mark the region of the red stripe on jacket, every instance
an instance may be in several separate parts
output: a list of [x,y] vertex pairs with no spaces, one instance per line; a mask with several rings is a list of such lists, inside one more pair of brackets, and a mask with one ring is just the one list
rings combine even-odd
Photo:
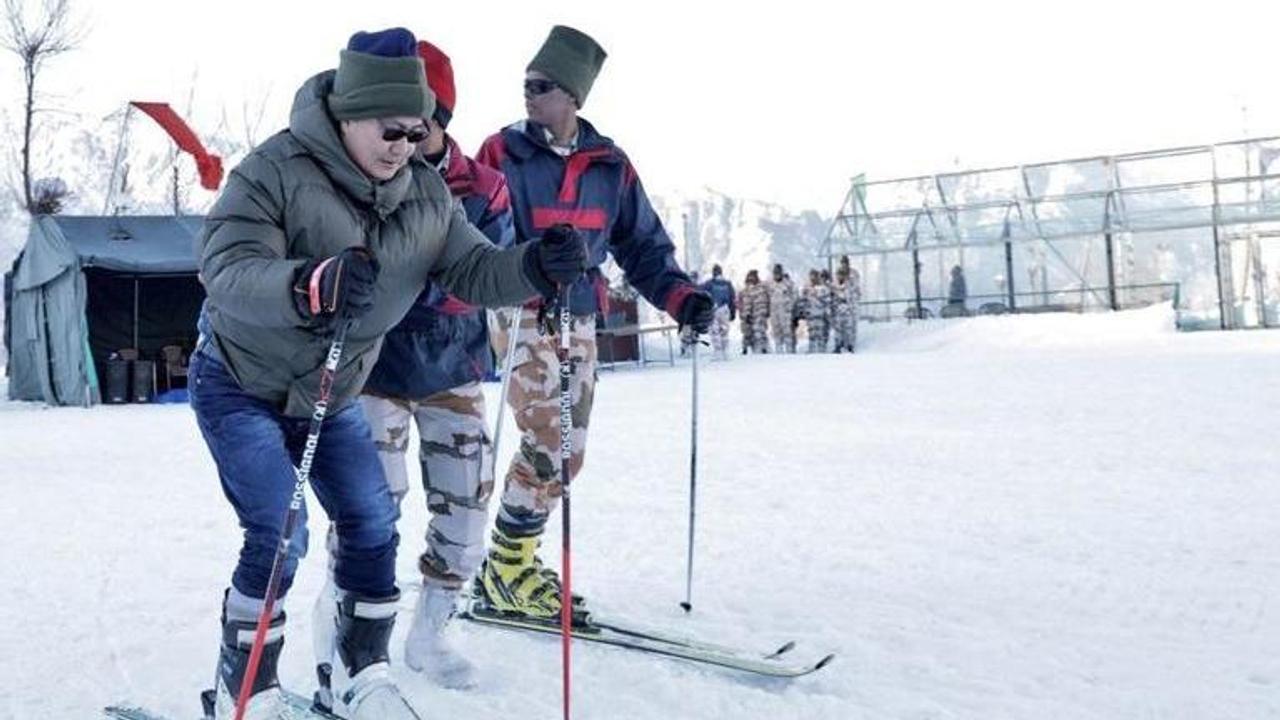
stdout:
[[578,188],[578,184],[581,177],[591,163],[596,160],[606,158],[612,155],[612,151],[606,148],[602,149],[581,151],[572,154],[566,160],[566,168],[558,199],[562,203],[576,203]]
[[606,227],[608,219],[604,210],[599,208],[552,208],[539,207],[532,208],[531,217],[534,229],[543,230],[557,224],[568,224],[578,229],[587,230],[601,230]]
[[685,299],[695,291],[693,285],[683,284],[674,287],[670,292],[664,303],[664,308],[668,315],[675,319],[679,320],[679,313]]

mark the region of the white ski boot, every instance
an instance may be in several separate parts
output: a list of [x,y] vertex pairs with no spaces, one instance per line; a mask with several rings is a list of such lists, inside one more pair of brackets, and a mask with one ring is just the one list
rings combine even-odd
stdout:
[[424,582],[417,606],[415,616],[405,644],[405,662],[408,667],[423,674],[442,687],[454,689],[466,689],[477,685],[476,668],[470,661],[456,650],[445,635],[445,631],[456,609],[456,600],[460,590],[456,588],[448,588]]
[[348,679],[338,698],[338,714],[351,720],[422,720],[401,694],[389,671],[388,645],[394,624],[398,594],[389,598],[372,599],[345,592],[337,605],[337,651]]

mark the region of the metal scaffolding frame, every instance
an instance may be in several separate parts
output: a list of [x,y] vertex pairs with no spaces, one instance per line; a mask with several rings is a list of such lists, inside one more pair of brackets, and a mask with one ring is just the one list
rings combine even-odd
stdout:
[[[1227,328],[1280,325],[1280,274],[1268,281],[1266,266],[1280,268],[1280,224],[1280,137],[1262,137],[1212,144],[980,169],[868,182],[858,175],[853,181],[818,253],[831,269],[841,254],[862,262],[866,301],[906,305],[905,316],[926,317],[924,303],[940,299],[945,262],[953,262],[967,273],[972,265],[997,286],[1004,311],[1107,308],[1116,309],[1170,299],[1134,290],[1162,285],[1190,285],[1200,290],[1180,293],[1180,312],[1195,325]],[[929,297],[922,287],[923,256],[937,257],[940,291]],[[1030,282],[1041,301],[1025,302],[1027,293],[1018,293],[1015,266],[1020,261],[1030,273]],[[1070,303],[1050,301],[1070,293],[1080,296]],[[909,254],[905,271],[891,269]]]

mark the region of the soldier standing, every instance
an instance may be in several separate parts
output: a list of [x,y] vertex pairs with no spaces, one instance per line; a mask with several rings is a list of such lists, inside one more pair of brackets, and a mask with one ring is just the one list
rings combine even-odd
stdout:
[[837,281],[833,294],[833,301],[836,339],[835,346],[836,354],[846,349],[851,353],[855,351],[859,303],[861,298],[860,278],[857,271],[848,266],[847,262],[842,262],[837,271]]
[[831,307],[831,289],[818,270],[810,270],[810,286],[806,288],[803,295],[809,342],[808,353],[821,353],[826,351],[830,329]]
[[771,325],[776,351],[794,353],[796,349],[796,339],[792,317],[797,297],[797,291],[794,284],[784,271],[783,267],[780,263],[773,266],[773,280],[767,288],[769,297]]
[[[611,254],[628,282],[652,304],[698,334],[708,331],[714,315],[712,299],[695,285],[674,259],[675,249],[652,206],[633,165],[619,146],[579,115],[606,57],[604,49],[590,36],[567,26],[555,26],[526,69],[523,89],[526,117],[487,138],[476,159],[504,173],[510,191],[517,246],[566,232],[587,240],[586,277],[557,290],[556,302],[567,307],[575,318],[569,341],[570,428],[567,473],[577,478],[583,465],[594,392],[596,360],[595,317],[604,304],[606,290],[601,266]],[[519,314],[515,337],[500,331],[495,351],[505,356],[509,342],[515,345],[508,401],[521,434],[520,448],[509,465],[489,550],[478,580],[483,599],[496,611],[557,621],[562,603],[560,578],[537,554],[549,517],[562,498],[558,331],[543,333],[536,309]]]
[[771,309],[768,292],[760,283],[758,272],[753,269],[748,272],[743,290],[739,296],[739,314],[741,321],[743,340],[743,354],[753,351],[759,353],[767,353],[769,349],[768,345],[767,324]]

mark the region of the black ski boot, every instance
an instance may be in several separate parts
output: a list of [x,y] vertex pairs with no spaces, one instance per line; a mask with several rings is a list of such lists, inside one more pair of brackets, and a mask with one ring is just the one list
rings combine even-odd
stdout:
[[[214,690],[204,694],[202,698],[207,716],[220,720],[233,718],[252,648],[257,623],[227,620],[224,611],[222,623],[222,638],[218,665],[217,684]],[[259,663],[244,716],[244,720],[277,720],[284,717],[285,705],[280,693],[277,672],[278,662],[284,642],[285,613],[281,612],[269,625]]]

